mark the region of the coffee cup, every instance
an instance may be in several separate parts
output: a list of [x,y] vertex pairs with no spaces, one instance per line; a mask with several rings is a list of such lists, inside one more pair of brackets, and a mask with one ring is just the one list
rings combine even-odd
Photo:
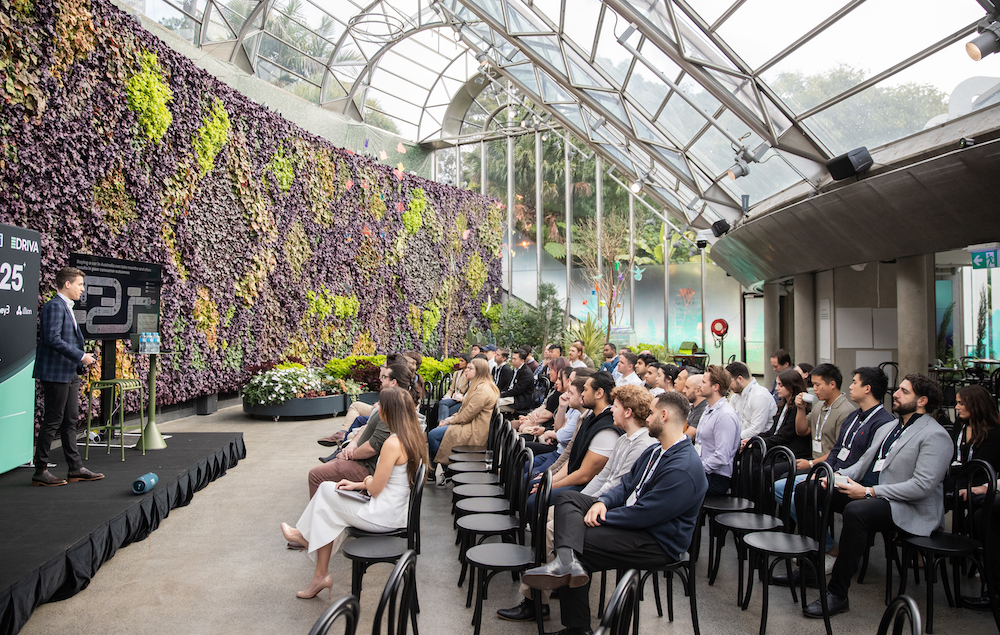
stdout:
[[803,402],[810,404],[816,403],[817,399],[817,395],[810,393],[803,393],[802,396]]

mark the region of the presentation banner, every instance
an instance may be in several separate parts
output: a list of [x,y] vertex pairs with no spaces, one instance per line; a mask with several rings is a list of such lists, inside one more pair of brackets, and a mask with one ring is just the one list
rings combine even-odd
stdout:
[[162,267],[158,264],[123,260],[73,252],[70,256],[70,265],[81,269],[85,274],[85,294],[76,304],[74,311],[85,338],[100,340],[128,339],[131,333],[158,332]]
[[37,336],[39,274],[40,270],[40,236],[37,232],[17,227],[0,224],[0,331],[3,335],[0,339],[0,474],[30,461],[33,455],[35,383],[32,377]]

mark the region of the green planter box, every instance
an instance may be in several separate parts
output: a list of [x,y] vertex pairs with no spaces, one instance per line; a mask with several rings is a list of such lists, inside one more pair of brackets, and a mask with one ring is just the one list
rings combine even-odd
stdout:
[[293,398],[279,404],[267,405],[250,405],[244,399],[243,410],[245,414],[264,417],[297,417],[330,416],[345,413],[350,402],[350,397],[342,394],[311,398]]
[[373,405],[378,402],[378,392],[362,392],[357,398],[356,400],[366,404]]

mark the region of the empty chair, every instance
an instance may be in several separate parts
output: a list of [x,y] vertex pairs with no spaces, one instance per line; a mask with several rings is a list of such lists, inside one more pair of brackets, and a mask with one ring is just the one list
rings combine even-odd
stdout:
[[326,635],[335,622],[342,616],[345,618],[344,635],[355,635],[358,623],[360,608],[358,599],[353,594],[340,599],[330,606],[316,622],[310,631],[308,635]]
[[408,623],[412,625],[414,635],[418,635],[417,614],[419,610],[417,603],[415,570],[418,554],[413,550],[407,550],[400,557],[385,585],[373,620],[372,635],[381,635],[383,619],[387,622],[387,635],[406,635]]
[[907,595],[900,595],[891,602],[884,612],[876,635],[888,635],[890,623],[893,625],[893,635],[902,635],[903,622],[904,618],[909,618],[911,635],[923,635],[922,623],[918,608],[914,600]]
[[593,635],[628,635],[630,624],[634,618],[636,629],[638,624],[639,610],[639,584],[640,574],[634,569],[629,569],[621,578],[616,587],[609,603],[603,615],[600,625]]

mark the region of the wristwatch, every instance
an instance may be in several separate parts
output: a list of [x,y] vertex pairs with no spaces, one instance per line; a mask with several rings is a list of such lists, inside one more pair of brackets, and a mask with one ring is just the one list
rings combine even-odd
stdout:
[[870,499],[874,497],[874,493],[872,488],[870,487],[866,487],[865,490],[865,497],[866,499]]

